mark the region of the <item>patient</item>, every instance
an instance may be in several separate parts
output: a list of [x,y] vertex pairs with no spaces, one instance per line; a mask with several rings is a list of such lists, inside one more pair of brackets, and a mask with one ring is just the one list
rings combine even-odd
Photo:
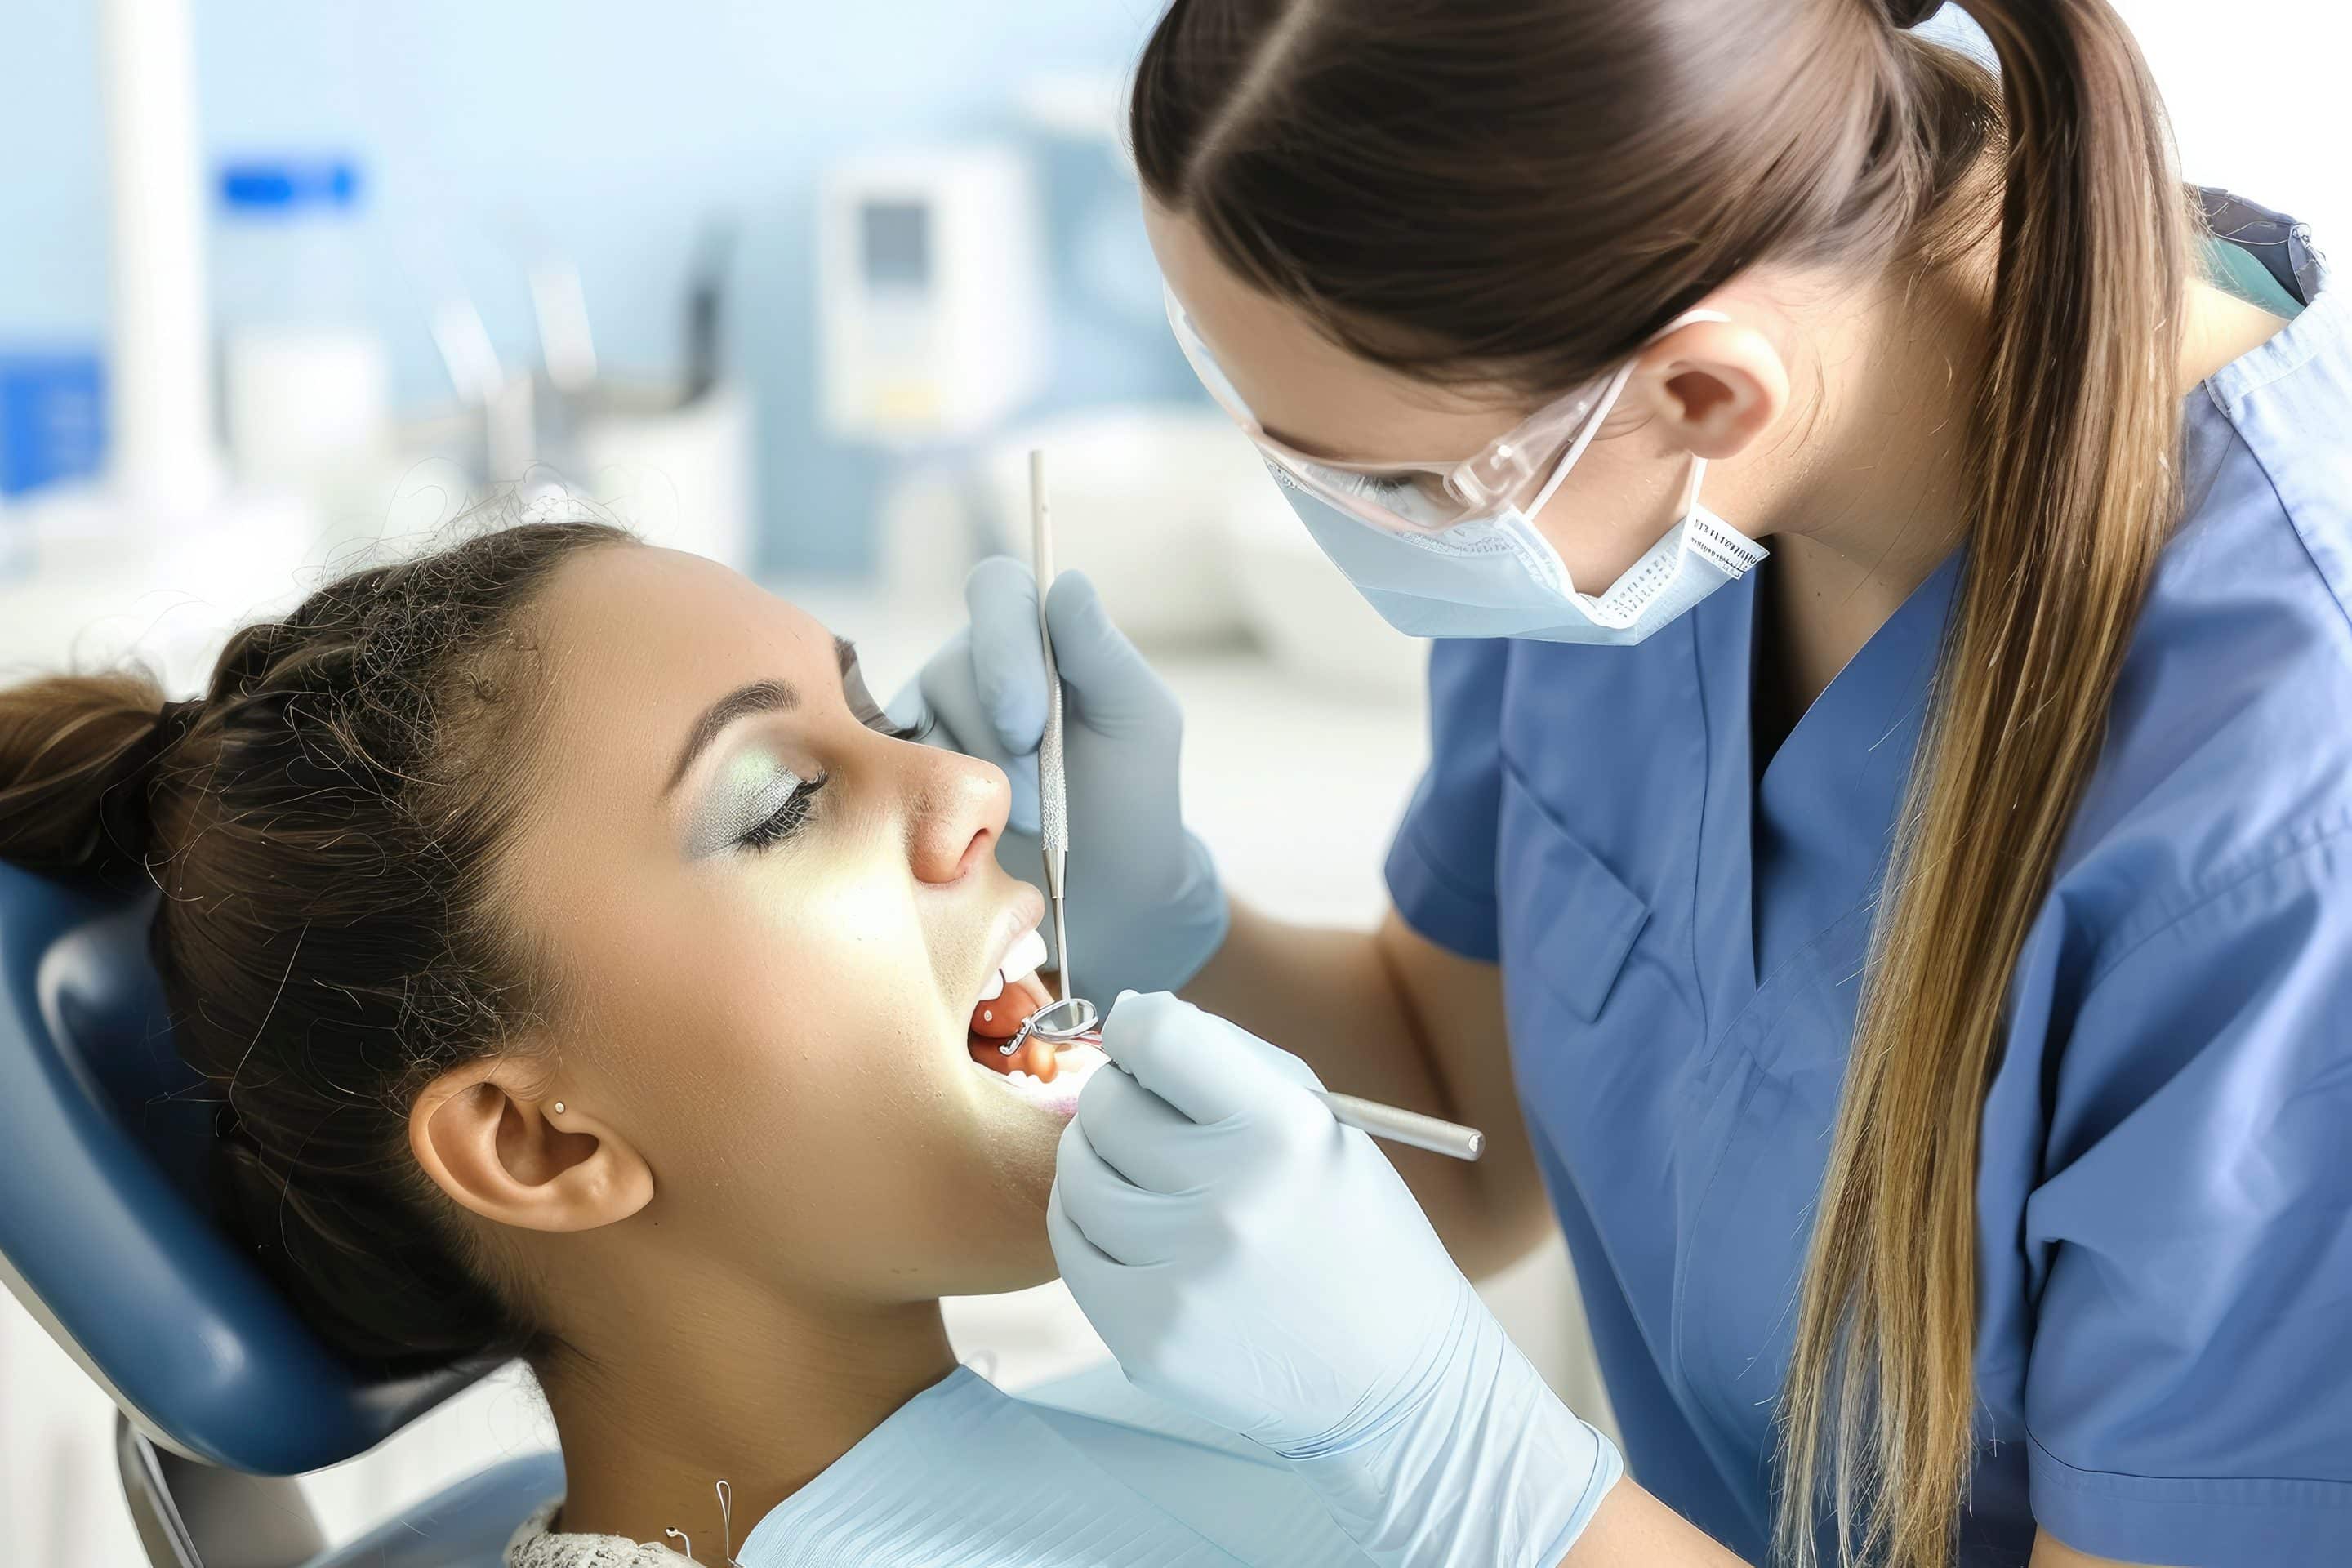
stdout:
[[1361,1561],[1302,1487],[1246,1445],[1163,1411],[1075,1414],[1008,1399],[955,1363],[938,1299],[1031,1287],[1054,1274],[1042,1218],[1066,1102],[1098,1052],[1004,1058],[992,1044],[1039,1002],[1039,897],[996,865],[1009,786],[996,768],[897,731],[868,696],[850,651],[808,616],[725,568],[593,524],[541,523],[481,534],[409,562],[362,569],[228,643],[201,703],[173,704],[137,674],[54,677],[0,692],[0,858],[47,874],[150,878],[164,891],[152,936],[184,1058],[224,1093],[218,1164],[248,1245],[323,1338],[361,1359],[422,1363],[503,1352],[526,1357],[544,1389],[564,1452],[569,1491],[520,1526],[507,1561],[529,1567],[700,1563],[1349,1563]]

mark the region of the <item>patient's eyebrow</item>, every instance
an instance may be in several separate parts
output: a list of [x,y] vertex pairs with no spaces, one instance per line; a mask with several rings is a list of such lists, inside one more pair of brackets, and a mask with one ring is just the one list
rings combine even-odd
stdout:
[[727,727],[740,718],[759,713],[790,711],[800,704],[797,690],[781,680],[769,679],[750,683],[719,699],[702,713],[685,743],[663,792],[664,796],[674,791],[698,755],[711,744]]

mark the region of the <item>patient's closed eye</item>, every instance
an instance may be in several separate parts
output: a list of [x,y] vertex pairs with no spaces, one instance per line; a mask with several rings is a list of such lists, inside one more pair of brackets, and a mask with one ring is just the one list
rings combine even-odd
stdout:
[[737,842],[742,847],[757,852],[765,849],[800,831],[813,816],[815,798],[830,781],[826,774],[803,783],[788,773],[781,776],[793,782],[792,789],[770,815],[746,828]]
[[[728,759],[711,784],[688,841],[688,854],[697,859],[733,847],[762,851],[799,833],[814,818],[817,798],[829,778],[801,763],[791,763],[767,744],[751,742]],[[696,759],[738,721],[765,714],[797,712],[803,708],[799,691],[782,679],[751,681],[715,701],[698,720],[672,772],[672,787],[691,769]],[[916,740],[919,731],[895,724],[866,689],[853,646],[845,639],[835,639],[844,700],[854,718],[869,729],[899,740]]]
[[814,767],[792,760],[773,744],[752,742],[727,756],[700,795],[687,841],[688,857],[698,860],[740,847],[764,847],[800,829],[809,816],[810,798],[824,781]]

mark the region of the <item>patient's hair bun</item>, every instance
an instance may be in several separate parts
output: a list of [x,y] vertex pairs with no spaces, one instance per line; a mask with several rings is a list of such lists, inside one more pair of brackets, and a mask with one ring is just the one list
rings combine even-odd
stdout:
[[143,866],[152,847],[154,797],[165,771],[205,714],[203,700],[166,702],[153,679],[140,670],[49,676],[0,690],[0,859],[47,875],[89,875]]

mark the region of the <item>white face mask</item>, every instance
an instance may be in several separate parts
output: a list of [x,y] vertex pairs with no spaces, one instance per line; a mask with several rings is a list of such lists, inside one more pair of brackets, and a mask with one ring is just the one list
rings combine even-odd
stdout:
[[[1606,590],[1597,595],[1579,593],[1562,559],[1532,521],[1570,471],[1631,378],[1631,364],[1620,371],[1551,477],[1524,510],[1515,505],[1433,531],[1410,532],[1376,527],[1317,497],[1270,460],[1268,466],[1289,504],[1328,556],[1392,626],[1412,636],[1434,637],[1518,637],[1564,643],[1627,645],[1638,643],[1765,558],[1768,552],[1697,502],[1706,463],[1694,455],[1678,519],[1670,530]],[[1399,494],[1374,479],[1327,470],[1318,482],[1379,490],[1384,505],[1398,505]]]

